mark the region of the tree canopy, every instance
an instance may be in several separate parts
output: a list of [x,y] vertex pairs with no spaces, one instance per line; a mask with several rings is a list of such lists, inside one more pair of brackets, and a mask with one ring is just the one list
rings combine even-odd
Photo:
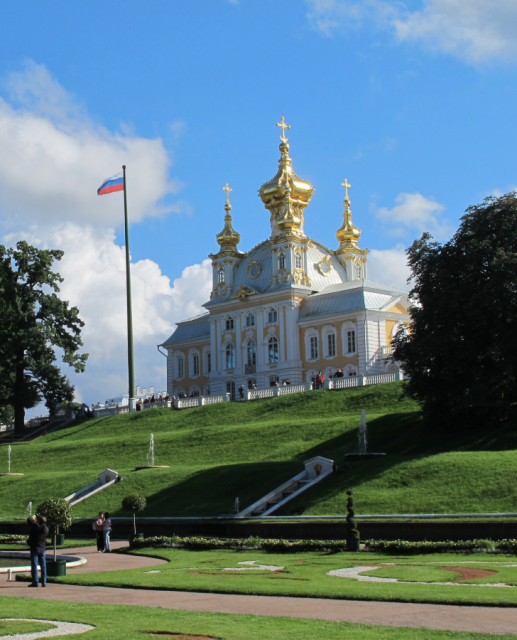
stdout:
[[21,240],[14,249],[0,245],[0,364],[0,406],[11,405],[14,409],[15,431],[23,430],[25,409],[33,407],[44,398],[47,407],[52,414],[62,400],[73,400],[74,388],[56,364],[56,350],[63,352],[62,361],[80,372],[84,370],[88,355],[77,353],[82,344],[80,332],[84,324],[79,317],[77,307],[68,307],[68,302],[61,300],[56,294],[63,279],[59,274],[52,271],[53,262],[61,259],[64,252],[56,250],[40,250]]
[[427,232],[407,250],[413,288],[409,294],[413,304],[410,311],[411,321],[408,334],[400,330],[394,341],[394,359],[404,363],[404,369],[411,376],[407,392],[422,403],[424,414],[438,423],[459,428],[468,428],[476,424],[497,425],[517,414],[517,194],[512,192],[501,197],[488,197],[482,204],[469,207],[462,218],[459,229],[450,241],[442,245],[435,242]]

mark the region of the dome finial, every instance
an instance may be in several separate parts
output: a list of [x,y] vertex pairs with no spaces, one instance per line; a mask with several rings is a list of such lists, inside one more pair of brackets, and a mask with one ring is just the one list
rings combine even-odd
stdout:
[[285,135],[285,129],[290,129],[291,127],[285,123],[285,120],[283,115],[279,123],[276,123],[276,127],[277,126],[282,128],[282,134],[280,137],[281,141],[285,143],[288,139]]
[[227,182],[226,185],[222,188],[226,193],[225,209],[226,213],[224,220],[224,228],[216,237],[218,244],[224,249],[231,251],[235,249],[240,241],[240,235],[232,228],[232,218],[230,214],[231,206],[229,198],[229,194],[232,190]]
[[345,177],[345,181],[341,184],[345,189],[345,198],[343,202],[344,208],[344,215],[343,213],[344,220],[342,225],[335,234],[340,244],[340,249],[344,249],[348,247],[356,246],[361,235],[361,231],[354,226],[352,222],[350,203],[350,199],[348,193],[348,189],[352,186]]

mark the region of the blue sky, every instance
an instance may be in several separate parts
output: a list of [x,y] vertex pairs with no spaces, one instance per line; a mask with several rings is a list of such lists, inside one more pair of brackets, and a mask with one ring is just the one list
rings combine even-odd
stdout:
[[4,7],[0,30],[0,142],[5,154],[0,161],[0,235],[7,244],[23,236],[41,246],[58,246],[68,252],[61,270],[66,279],[63,293],[80,308],[89,326],[84,339],[91,355],[89,371],[75,381],[81,398],[90,402],[119,392],[125,387],[123,318],[118,310],[123,299],[122,208],[120,193],[99,198],[94,194],[102,181],[127,163],[132,255],[136,280],[137,382],[159,386],[165,379],[164,361],[154,347],[171,333],[174,321],[197,312],[207,295],[207,254],[216,249],[215,235],[222,227],[225,182],[230,182],[234,226],[242,235],[240,249],[247,250],[268,236],[269,219],[256,190],[277,171],[279,131],[275,124],[283,114],[292,128],[289,133],[294,170],[317,190],[306,212],[306,233],[335,249],[335,233],[342,221],[343,179],[349,178],[354,223],[362,230],[361,246],[372,249],[370,276],[400,285],[406,278],[403,249],[426,229],[442,241],[452,235],[465,208],[490,194],[507,192],[517,185],[516,129],[517,4],[512,0],[432,0],[421,2],[314,0],[210,0],[135,2],[106,1],[33,3],[21,0]]

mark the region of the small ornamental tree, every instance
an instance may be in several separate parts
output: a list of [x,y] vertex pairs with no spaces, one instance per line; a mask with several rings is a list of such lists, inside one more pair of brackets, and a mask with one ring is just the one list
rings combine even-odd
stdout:
[[357,528],[357,524],[354,518],[355,515],[353,493],[351,489],[346,492],[349,497],[347,501],[347,509],[348,513],[346,518],[347,528],[347,551],[356,551],[359,549],[360,533]]
[[51,499],[47,499],[38,506],[37,510],[37,514],[43,516],[47,519],[47,525],[53,530],[54,556],[54,561],[56,561],[57,531],[60,526],[65,529],[71,526],[72,522],[72,508],[68,502],[62,498],[55,498]]
[[136,537],[136,512],[142,511],[146,506],[146,499],[137,494],[132,494],[125,497],[122,502],[122,507],[124,510],[133,512],[134,524],[134,533]]

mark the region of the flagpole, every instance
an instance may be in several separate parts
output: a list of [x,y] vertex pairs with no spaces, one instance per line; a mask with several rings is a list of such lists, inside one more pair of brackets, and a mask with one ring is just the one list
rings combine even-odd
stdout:
[[126,287],[127,309],[127,326],[128,348],[128,365],[129,397],[128,401],[130,413],[135,410],[135,393],[134,370],[133,339],[132,314],[131,289],[130,257],[129,242],[129,231],[127,207],[126,174],[126,166],[123,164],[124,192],[124,205],[125,227],[126,268]]

